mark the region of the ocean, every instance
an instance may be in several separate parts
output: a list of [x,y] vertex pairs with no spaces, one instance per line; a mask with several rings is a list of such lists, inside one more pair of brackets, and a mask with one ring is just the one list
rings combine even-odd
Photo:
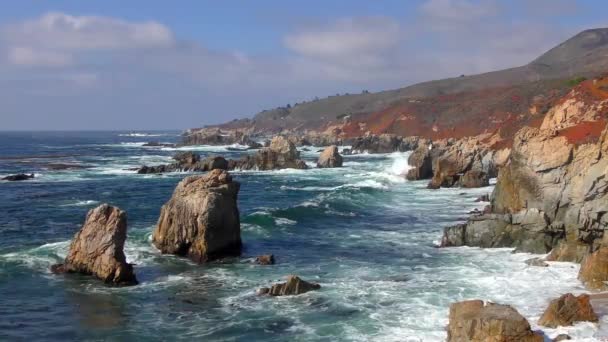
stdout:
[[[146,341],[169,340],[244,341],[445,341],[449,303],[466,299],[483,299],[514,306],[537,329],[536,322],[551,300],[567,292],[585,292],[576,278],[579,266],[571,263],[553,263],[547,268],[528,266],[523,262],[534,255],[513,252],[509,249],[437,248],[443,227],[465,221],[470,211],[486,205],[475,201],[481,195],[491,193],[492,188],[426,190],[426,181],[406,181],[402,175],[408,169],[407,153],[344,156],[344,168],[325,169],[231,172],[241,186],[238,200],[244,249],[241,257],[198,266],[184,258],[161,254],[151,245],[151,235],[162,205],[170,198],[175,185],[189,173],[139,175],[127,169],[170,162],[175,151],[194,151],[204,156],[216,153],[232,159],[249,152],[228,150],[229,146],[143,147],[145,141],[177,142],[180,132],[0,132],[0,177],[21,172],[36,173],[34,180],[0,183],[0,340],[14,341],[25,340],[129,340]],[[49,267],[66,256],[70,240],[83,223],[87,211],[103,202],[116,205],[128,213],[128,237],[125,251],[128,261],[134,264],[139,286],[112,288],[86,276],[50,274]],[[255,289],[281,281],[290,273],[321,284],[323,289],[298,296],[277,298],[255,295]],[[581,322],[572,328],[542,329],[551,336],[565,332],[582,341],[592,341],[598,326]],[[271,266],[254,265],[256,255],[274,253],[277,263]],[[319,147],[309,147],[301,156],[311,166],[315,166]],[[79,165],[79,169],[52,171],[59,164]]]

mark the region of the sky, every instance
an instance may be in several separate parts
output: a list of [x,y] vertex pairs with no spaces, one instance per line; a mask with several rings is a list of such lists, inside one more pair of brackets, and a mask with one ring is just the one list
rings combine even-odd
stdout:
[[5,3],[0,14],[0,130],[130,130],[183,129],[248,117],[262,110],[329,95],[393,89],[423,81],[479,73],[526,64],[559,43],[585,29],[608,26],[608,0],[384,0],[232,1],[191,0],[171,1],[138,0],[120,1],[18,0]]

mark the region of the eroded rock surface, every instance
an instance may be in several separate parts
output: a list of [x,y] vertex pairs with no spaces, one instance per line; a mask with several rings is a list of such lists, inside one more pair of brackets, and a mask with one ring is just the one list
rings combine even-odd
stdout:
[[258,290],[258,294],[267,294],[273,296],[278,296],[297,295],[305,293],[311,291],[320,289],[321,287],[319,284],[307,282],[294,275],[290,275],[285,283],[279,283],[274,285],[270,288],[262,288]]
[[339,154],[338,149],[336,145],[332,145],[323,150],[319,158],[317,163],[317,167],[322,168],[330,168],[341,167],[343,163],[343,157]]
[[229,162],[229,168],[233,169],[252,170],[272,170],[289,168],[300,169],[306,169],[307,165],[303,160],[299,159],[299,152],[293,142],[282,136],[277,136],[272,139],[269,146],[258,151],[253,155],[246,156],[239,160]]
[[240,223],[237,201],[237,197],[240,185],[234,181],[229,173],[223,170],[215,169],[204,175],[187,177],[178,184],[171,199],[162,207],[157,226],[153,233],[153,244],[164,253],[186,256],[197,262],[205,262],[228,256],[235,256],[240,254],[241,248]]
[[578,322],[588,321],[591,322],[597,322],[598,318],[591,305],[589,295],[583,294],[578,296],[568,293],[556,299],[552,300],[548,307],[539,320],[538,324],[544,326],[554,328],[561,326],[570,326]]
[[125,212],[116,207],[103,204],[89,211],[84,224],[71,242],[68,254],[63,264],[53,265],[52,270],[57,273],[78,273],[95,276],[107,283],[115,285],[135,285],[137,281],[131,264],[127,263],[123,249],[127,235],[127,216]]

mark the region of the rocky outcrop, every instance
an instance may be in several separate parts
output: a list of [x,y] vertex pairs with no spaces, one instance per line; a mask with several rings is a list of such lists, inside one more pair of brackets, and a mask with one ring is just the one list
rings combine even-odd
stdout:
[[153,166],[143,166],[137,170],[137,173],[142,174],[157,174],[171,172],[204,172],[216,169],[228,170],[229,165],[227,160],[220,156],[210,156],[202,160],[200,159],[200,155],[190,152],[177,153],[173,158],[177,161],[175,163]]
[[261,255],[257,257],[256,256],[255,262],[256,264],[263,265],[272,265],[275,263],[275,259],[273,254],[268,254],[266,255]]
[[170,143],[163,143],[156,141],[151,141],[141,145],[144,147],[167,147],[172,148],[176,147],[176,144]]
[[589,295],[583,294],[577,297],[570,293],[568,293],[556,299],[552,300],[548,307],[539,320],[538,324],[546,327],[555,328],[559,326],[570,326],[578,322],[582,322],[586,321],[591,322],[597,322],[598,318],[591,305]]
[[224,257],[239,255],[241,250],[240,222],[237,204],[237,197],[239,189],[239,183],[233,181],[231,175],[223,170],[215,169],[204,175],[187,177],[178,184],[171,198],[162,208],[158,223],[153,233],[152,240],[155,246],[163,253],[186,256],[199,263],[210,261]]
[[602,247],[593,253],[585,257],[584,261],[582,262],[578,277],[585,285],[588,288],[592,290],[601,290],[603,291],[608,290],[608,285],[606,284],[608,281],[608,247]]
[[123,249],[127,235],[127,216],[125,212],[116,207],[103,204],[89,211],[84,224],[71,242],[68,254],[63,264],[53,265],[52,270],[57,273],[78,273],[92,275],[109,284],[118,285],[135,285],[137,281],[131,264],[127,263]]
[[33,179],[35,175],[33,174],[18,174],[14,175],[11,175],[1,178],[1,180],[10,181],[21,181],[26,180]]
[[485,303],[480,300],[471,300],[455,303],[450,306],[447,342],[462,342],[466,341],[475,342],[484,342],[488,341],[505,342],[513,342],[517,341],[526,342],[542,342],[543,338],[541,334],[533,332],[528,321],[511,306],[491,303]]
[[253,155],[246,156],[239,160],[234,161],[228,164],[230,169],[252,170],[272,170],[289,168],[300,169],[306,169],[307,165],[303,160],[299,159],[299,152],[294,144],[286,138],[282,136],[275,136],[272,140],[269,146],[260,150]]
[[290,275],[285,283],[274,284],[271,288],[262,288],[257,291],[258,294],[267,294],[271,296],[278,296],[297,295],[305,293],[311,291],[320,289],[321,287],[319,284],[307,282],[294,275]]
[[343,163],[343,157],[339,154],[338,149],[336,145],[333,145],[326,148],[321,154],[317,162],[317,167],[322,168],[330,168],[341,167]]
[[490,213],[469,218],[467,223],[445,228],[440,247],[464,246],[474,246],[487,248],[496,247],[515,247],[517,251],[543,254],[548,252],[559,244],[564,235],[563,227],[555,227],[549,224],[545,213],[536,209],[526,209],[514,214],[500,214]]
[[185,133],[182,138],[182,145],[229,145],[236,144],[248,146],[252,148],[259,148],[260,144],[256,143],[246,132],[237,130],[223,130],[215,128],[204,128],[202,129],[192,130]]
[[[577,121],[570,115],[567,120],[556,120],[554,115],[547,115],[541,126],[545,129],[525,127],[515,135],[511,152],[506,164],[500,168],[491,203],[492,216],[472,219],[466,225],[447,229],[445,239],[448,244],[463,242],[458,238],[464,230],[466,238],[479,236],[480,226],[484,229],[483,239],[470,238],[463,243],[470,245],[516,247],[523,251],[545,253],[552,249],[547,259],[553,261],[570,261],[579,262],[602,246],[605,231],[608,227],[608,218],[605,214],[608,201],[608,129],[603,118],[593,124]],[[518,216],[526,218],[518,226],[525,229],[512,230]],[[595,115],[605,118],[608,114],[604,111]],[[596,133],[598,127],[604,131]]]
[[381,134],[379,135],[368,135],[361,137],[355,139],[352,144],[352,149],[353,153],[382,153],[401,152],[414,150],[421,146],[428,146],[430,140],[415,136],[406,137],[406,138],[392,134]]

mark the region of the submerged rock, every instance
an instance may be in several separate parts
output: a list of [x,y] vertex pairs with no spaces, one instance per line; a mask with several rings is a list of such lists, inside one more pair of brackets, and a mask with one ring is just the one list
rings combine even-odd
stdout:
[[10,181],[21,181],[31,179],[33,179],[35,175],[33,174],[18,174],[14,175],[10,175],[2,178],[1,180]]
[[532,259],[525,260],[525,263],[530,266],[543,267],[549,267],[549,264],[545,262],[542,258],[530,258]]
[[261,255],[257,257],[256,256],[255,263],[256,263],[260,265],[271,265],[275,263],[275,259],[273,254],[269,254],[267,255]]
[[583,294],[577,297],[570,293],[568,293],[556,299],[552,300],[548,307],[539,320],[538,324],[546,327],[555,328],[559,326],[570,326],[578,322],[588,321],[591,322],[597,322],[598,318],[591,305],[589,295]]
[[271,288],[262,288],[257,291],[258,294],[267,294],[273,296],[300,295],[307,292],[320,289],[321,287],[319,284],[307,282],[294,275],[290,275],[285,283],[274,284]]
[[94,276],[109,284],[120,285],[135,285],[137,282],[132,265],[126,262],[126,258],[123,250],[126,238],[127,228],[127,217],[125,212],[116,207],[103,204],[91,210],[88,213],[84,224],[71,243],[68,254],[63,264],[55,265],[51,269],[56,273],[80,273]]
[[448,336],[447,341],[452,342],[462,342],[466,341],[477,342],[497,341],[498,342],[513,342],[517,341],[526,342],[542,342],[544,338],[540,334],[533,332],[528,321],[511,306],[491,303],[485,303],[480,300],[470,300],[455,303],[450,306],[448,330]]
[[227,171],[215,169],[205,175],[187,177],[178,184],[170,200],[162,207],[157,226],[153,233],[152,239],[155,246],[163,253],[186,256],[199,263],[205,262],[228,256],[240,255],[241,247],[240,224],[239,213],[237,205],[237,197],[240,185],[234,181]]
[[343,157],[339,154],[338,149],[336,145],[333,145],[326,148],[321,154],[319,158],[317,163],[317,167],[322,168],[330,168],[341,167],[343,163]]

